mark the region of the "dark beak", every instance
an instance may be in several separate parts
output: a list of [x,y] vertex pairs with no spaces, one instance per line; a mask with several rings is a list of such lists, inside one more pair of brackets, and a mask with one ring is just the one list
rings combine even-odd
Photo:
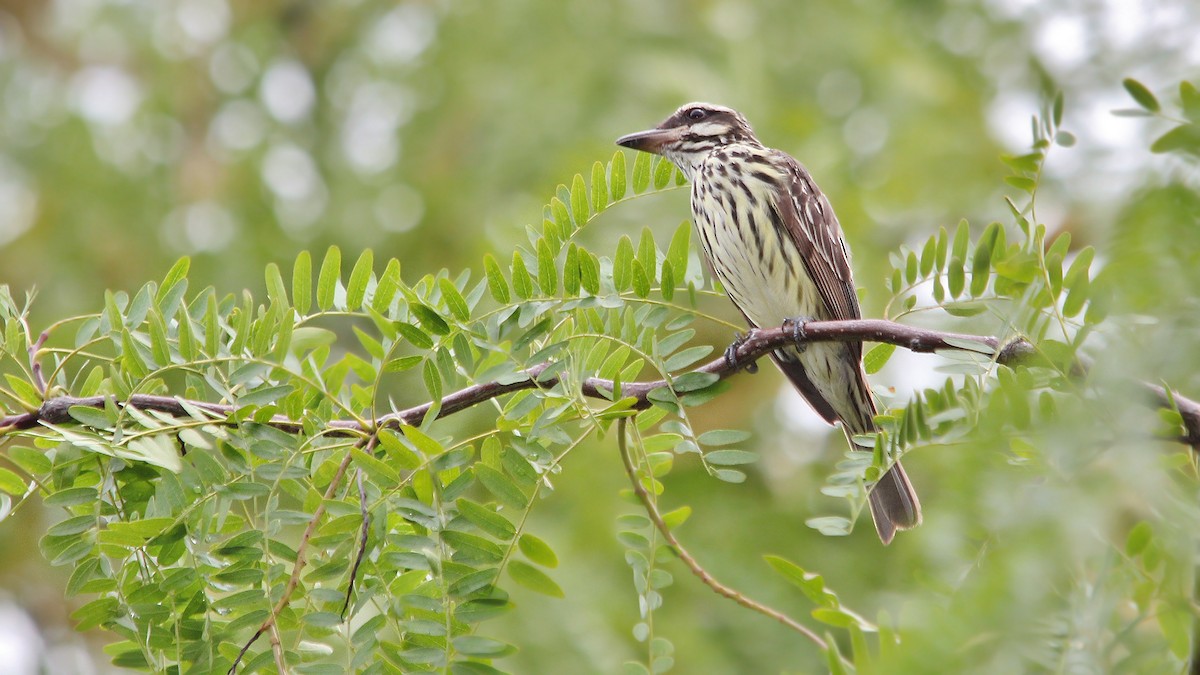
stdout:
[[678,140],[681,128],[671,128],[663,129],[657,128],[625,135],[615,140],[618,145],[632,149],[656,154],[660,154],[664,145]]

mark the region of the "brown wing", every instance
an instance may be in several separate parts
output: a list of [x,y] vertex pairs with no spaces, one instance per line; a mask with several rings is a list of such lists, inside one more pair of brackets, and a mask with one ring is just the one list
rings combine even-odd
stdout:
[[829,314],[823,318],[838,320],[861,319],[861,313],[850,266],[849,256],[838,221],[828,200],[818,187],[809,172],[797,161],[785,153],[775,150],[775,157],[780,165],[787,167],[787,193],[779,195],[776,203],[781,221],[797,246],[810,277],[815,283]]
[[[775,203],[779,220],[796,245],[809,276],[814,281],[825,308],[816,318],[821,319],[848,320],[861,318],[861,311],[855,290],[848,253],[838,221],[828,200],[816,185],[811,175],[800,163],[785,153],[776,150],[773,157],[778,165],[786,168],[787,176]],[[854,362],[862,360],[862,342],[850,342],[839,347],[851,362],[846,382],[855,388],[860,404],[850,409],[838,409],[825,399],[798,359],[785,352],[778,352],[772,355],[777,364],[818,413],[831,423],[841,420],[853,432],[863,432],[873,427],[874,405],[860,367]]]

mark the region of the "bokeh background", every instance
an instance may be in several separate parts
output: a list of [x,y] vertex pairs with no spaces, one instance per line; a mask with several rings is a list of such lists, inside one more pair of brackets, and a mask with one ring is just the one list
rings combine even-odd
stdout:
[[[1148,153],[1146,139],[1169,127],[1162,121],[1112,116],[1111,109],[1132,107],[1120,79],[1133,75],[1164,94],[1200,69],[1200,5],[1186,0],[906,0],[898,2],[487,0],[259,0],[5,0],[0,3],[0,283],[33,293],[32,325],[100,308],[104,289],[136,289],[184,254],[192,257],[192,288],[261,291],[263,266],[337,244],[353,259],[363,247],[400,260],[409,280],[442,269],[478,268],[485,252],[507,259],[558,184],[611,156],[617,135],[652,126],[685,101],[710,100],[742,109],[765,142],[800,157],[831,197],[850,239],[867,313],[879,314],[890,253],[964,217],[979,225],[1006,217],[1003,153],[1019,154],[1029,145],[1029,120],[1060,89],[1067,96],[1064,126],[1079,137],[1075,148],[1053,150],[1037,212],[1050,229],[1071,231],[1078,245],[1108,245],[1137,196],[1166,183],[1195,181],[1195,166]],[[696,512],[680,535],[718,576],[756,596],[803,615],[807,603],[761,564],[762,553],[782,554],[821,572],[849,604],[873,616],[880,609],[932,628],[921,640],[958,621],[946,590],[964,579],[986,546],[975,517],[1019,481],[1003,459],[918,451],[907,463],[923,494],[930,524],[882,551],[864,522],[850,539],[825,539],[804,526],[805,519],[841,508],[817,491],[843,443],[811,415],[775,373],[765,370],[704,411],[712,426],[750,428],[763,462],[745,485],[716,483],[697,466],[682,464],[668,480],[668,504],[690,504]],[[484,627],[522,646],[504,665],[516,673],[613,672],[643,649],[629,633],[639,610],[613,520],[634,507],[617,497],[625,479],[612,446],[601,443],[574,454],[531,529],[557,549],[565,601],[518,594],[519,611],[507,623]],[[62,593],[68,570],[47,569],[35,541],[54,516],[26,507],[0,527],[0,672],[104,672],[103,637],[73,635]],[[808,672],[822,660],[793,635],[718,598],[678,570],[655,626],[675,643],[679,673]],[[591,226],[583,241],[601,253],[647,224],[665,239],[687,212],[683,190],[613,210]],[[1018,638],[1051,588],[1016,600],[1007,571],[970,592],[976,625]],[[1018,515],[989,524],[1010,530],[1013,555],[992,561],[1037,577],[1062,541],[1056,527],[1021,534]],[[943,379],[928,359],[897,357],[876,383],[900,394]],[[704,337],[719,345],[731,336],[715,331]]]

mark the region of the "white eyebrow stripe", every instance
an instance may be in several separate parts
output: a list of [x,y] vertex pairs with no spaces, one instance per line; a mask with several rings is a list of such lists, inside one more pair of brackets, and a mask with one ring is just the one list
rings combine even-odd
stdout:
[[703,136],[718,135],[722,133],[728,129],[728,125],[717,122],[702,122],[691,126],[692,130],[696,133]]

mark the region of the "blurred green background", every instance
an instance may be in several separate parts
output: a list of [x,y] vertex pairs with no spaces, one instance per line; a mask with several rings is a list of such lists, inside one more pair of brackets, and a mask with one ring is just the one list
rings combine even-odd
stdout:
[[[890,252],[966,217],[977,225],[1006,218],[1003,153],[1020,154],[1028,143],[1029,118],[1058,90],[1066,91],[1065,126],[1080,138],[1076,148],[1052,151],[1037,215],[1053,230],[1072,231],[1078,245],[1122,241],[1121,225],[1152,186],[1195,177],[1195,168],[1149,154],[1144,140],[1164,127],[1108,112],[1130,104],[1119,82],[1132,75],[1163,91],[1197,71],[1200,6],[1190,2],[904,0],[897,2],[503,0],[228,2],[224,0],[7,0],[0,4],[0,283],[35,292],[32,325],[101,308],[103,289],[133,289],[160,277],[179,255],[192,256],[192,288],[262,291],[263,266],[337,243],[353,259],[363,247],[400,260],[409,280],[440,269],[478,268],[485,252],[506,260],[559,184],[612,155],[616,136],[652,126],[685,101],[710,100],[743,110],[766,144],[790,151],[809,167],[834,203],[851,243],[867,314],[880,314]],[[817,491],[844,442],[813,418],[776,373],[767,368],[703,411],[714,427],[754,428],[761,469],[742,486],[719,483],[685,462],[667,480],[667,503],[696,509],[680,536],[720,579],[802,616],[808,603],[761,563],[764,553],[782,554],[821,573],[849,604],[872,617],[881,608],[913,630],[912,644],[962,659],[959,671],[1002,672],[1038,655],[1022,637],[1082,602],[1067,579],[1088,578],[1092,556],[1122,536],[1121,513],[1156,508],[1135,498],[1165,490],[1152,444],[1129,444],[1113,464],[1061,457],[1067,467],[1036,487],[991,446],[916,452],[906,463],[925,500],[928,524],[884,551],[864,522],[848,540],[820,537],[803,522],[841,507]],[[522,646],[503,666],[517,673],[610,673],[644,649],[630,634],[639,612],[613,519],[635,507],[617,497],[626,480],[610,441],[575,451],[531,529],[558,549],[565,601],[518,594],[519,611],[506,623],[484,627]],[[811,672],[823,660],[796,636],[717,597],[679,570],[654,627],[676,644],[677,673]],[[27,508],[0,526],[0,597],[16,619],[0,626],[0,645],[20,641],[52,672],[87,672],[105,638],[73,636],[62,591],[68,570],[47,570],[34,545],[51,516]],[[607,212],[582,236],[591,249],[609,252],[619,236],[652,226],[661,245],[688,211],[682,189]],[[928,358],[899,358],[875,382],[904,396],[916,385],[942,382]],[[966,640],[985,631],[986,658],[978,662]],[[1149,376],[1181,372],[1151,358]],[[732,337],[716,330],[703,338],[719,345]],[[1032,520],[1050,511],[1062,516],[1056,523]],[[996,645],[1022,645],[1006,659]],[[1102,603],[1073,617],[1110,611]]]

